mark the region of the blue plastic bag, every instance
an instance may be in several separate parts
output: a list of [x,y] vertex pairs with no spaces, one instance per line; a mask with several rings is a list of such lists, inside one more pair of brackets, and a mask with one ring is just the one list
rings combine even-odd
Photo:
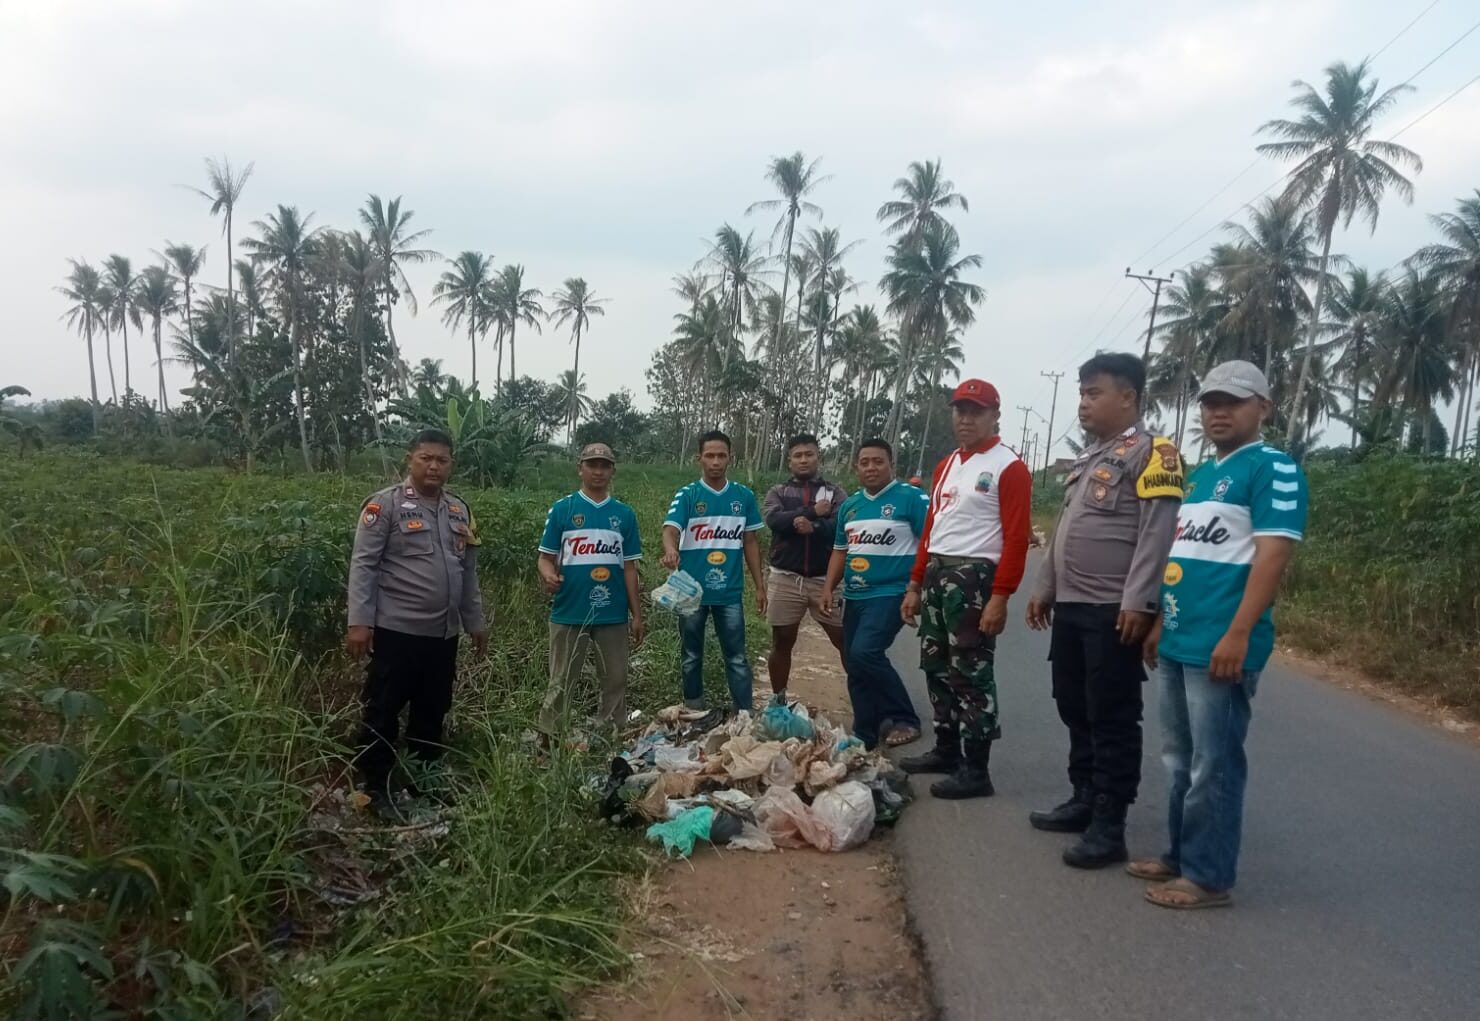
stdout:
[[666,853],[671,856],[677,852],[678,856],[686,858],[690,856],[697,840],[709,840],[716,809],[706,805],[688,809],[672,820],[653,824],[646,830],[646,838],[651,842],[662,841]]
[[809,719],[798,715],[785,705],[773,703],[765,709],[755,726],[756,736],[765,741],[783,741],[793,737],[809,741],[814,736],[814,729]]

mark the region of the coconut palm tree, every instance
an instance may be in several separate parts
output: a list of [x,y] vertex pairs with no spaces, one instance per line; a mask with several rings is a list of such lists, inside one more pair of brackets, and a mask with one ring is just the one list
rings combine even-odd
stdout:
[[730,330],[728,309],[711,293],[705,296],[697,310],[675,315],[676,352],[685,372],[690,379],[697,381],[702,394],[700,403],[701,421],[712,422],[715,411],[716,382],[732,359],[744,357]]
[[841,304],[841,291],[833,294],[832,287],[835,275],[840,288],[847,279],[841,265],[843,257],[858,245],[858,241],[842,244],[837,228],[814,228],[809,229],[803,241],[803,252],[815,268],[815,274],[821,285],[818,291],[822,298],[815,323],[814,344],[813,402],[816,407],[816,425],[820,430],[823,413],[821,397],[824,387],[824,350],[826,333],[836,322],[836,307]]
[[[784,235],[782,250],[779,254],[783,267],[783,280],[780,296],[782,308],[786,307],[795,225],[798,218],[803,213],[820,217],[823,210],[807,198],[816,188],[829,179],[830,175],[818,176],[819,159],[808,162],[799,150],[789,156],[773,158],[768,165],[765,177],[779,192],[781,198],[759,201],[747,207],[746,216],[757,210],[782,210],[772,234],[773,245],[777,235]],[[773,359],[772,372],[776,368],[774,361],[781,325],[778,321],[772,343]]]
[[910,162],[906,176],[895,180],[893,187],[902,197],[882,203],[877,213],[878,220],[885,223],[885,234],[902,234],[901,241],[911,245],[919,242],[929,227],[946,223],[941,211],[957,208],[964,212],[969,211],[967,199],[955,191],[955,183],[942,177],[942,161]]
[[[140,276],[137,291],[137,303],[142,314],[147,315],[151,322],[156,358],[158,393],[158,407],[161,414],[167,417],[169,409],[163,366],[165,362],[162,347],[162,323],[164,319],[178,311],[180,306],[180,296],[175,279],[164,266],[152,265],[145,268]],[[194,350],[194,341],[191,337],[190,344]]]
[[877,313],[871,305],[854,307],[844,319],[840,328],[840,344],[849,354],[849,375],[857,384],[856,411],[851,437],[855,445],[866,438],[862,434],[866,416],[866,407],[875,395],[876,381],[884,377],[888,363],[888,349],[885,335]]
[[127,257],[112,254],[103,262],[103,280],[112,299],[108,314],[110,327],[122,329],[125,385],[125,399],[132,392],[131,381],[131,361],[128,337],[128,326],[131,321],[136,329],[142,329],[142,320],[135,301],[137,278]]
[[105,346],[105,354],[112,405],[118,406],[118,394],[111,347],[111,330],[112,326],[109,313],[115,302],[115,296],[106,281],[99,284],[98,301],[104,312],[101,319],[101,326],[104,332]]
[[1262,358],[1265,374],[1273,380],[1275,362],[1293,348],[1300,319],[1313,313],[1305,286],[1318,280],[1318,268],[1312,250],[1312,218],[1294,203],[1284,198],[1267,198],[1249,210],[1249,224],[1227,223],[1222,227],[1232,235],[1232,244],[1220,251],[1217,268],[1231,297],[1223,328],[1239,338],[1246,358]]
[[433,302],[446,305],[442,322],[453,330],[459,329],[463,321],[467,323],[471,357],[471,388],[477,390],[477,338],[491,318],[490,296],[493,268],[492,259],[480,252],[468,250],[447,262],[451,268],[444,270],[433,289]]
[[1169,285],[1161,302],[1165,315],[1157,325],[1157,330],[1164,337],[1164,346],[1158,361],[1170,368],[1169,389],[1149,388],[1148,405],[1160,396],[1170,396],[1174,402],[1175,436],[1180,445],[1185,429],[1195,374],[1214,362],[1212,355],[1220,325],[1228,311],[1225,299],[1214,283],[1212,269],[1207,262],[1191,267],[1180,275],[1180,282]]
[[673,293],[685,301],[689,306],[691,311],[697,308],[704,294],[709,290],[708,279],[705,275],[699,273],[677,274],[673,279]]
[[208,182],[208,190],[192,189],[199,195],[211,202],[210,215],[223,214],[223,233],[226,239],[228,315],[227,358],[228,365],[234,372],[236,351],[235,327],[237,322],[233,270],[235,266],[233,248],[233,222],[235,208],[255,165],[250,162],[238,172],[233,170],[228,158],[224,157],[218,162],[210,157],[205,160]]
[[378,259],[384,303],[385,324],[392,362],[392,373],[404,393],[405,372],[393,326],[392,308],[398,299],[404,297],[411,315],[417,312],[416,299],[404,270],[404,265],[425,263],[440,256],[436,251],[415,247],[430,234],[430,230],[410,231],[408,225],[415,211],[401,209],[401,196],[384,204],[378,195],[371,194],[359,216]]
[[[1302,80],[1292,83],[1297,92],[1291,103],[1300,118],[1268,120],[1259,130],[1282,140],[1258,145],[1257,151],[1284,160],[1299,159],[1291,173],[1283,197],[1300,206],[1313,206],[1321,248],[1316,277],[1316,290],[1300,370],[1289,408],[1299,409],[1308,379],[1324,312],[1328,265],[1333,234],[1339,220],[1345,229],[1360,213],[1375,231],[1382,199],[1390,188],[1406,202],[1412,202],[1413,187],[1399,167],[1422,171],[1422,161],[1416,153],[1396,143],[1369,138],[1375,123],[1410,87],[1404,84],[1379,93],[1377,80],[1369,74],[1369,59],[1352,66],[1339,61],[1325,70],[1324,94]],[[1301,415],[1290,413],[1286,444],[1295,440]]]
[[195,343],[194,333],[192,280],[199,275],[206,255],[207,246],[197,249],[187,244],[175,244],[167,241],[161,257],[165,259],[182,281],[184,293],[183,311],[185,316],[187,335],[193,346]]
[[753,317],[758,296],[762,291],[762,279],[766,274],[765,259],[759,252],[754,242],[753,231],[742,237],[735,228],[726,223],[716,231],[710,250],[701,262],[711,266],[719,274],[713,286],[726,310],[730,331],[737,336],[741,333],[747,319]]
[[442,363],[440,359],[423,358],[411,372],[411,384],[419,390],[424,389],[431,393],[437,393],[445,386],[449,378],[442,370]]
[[[591,315],[603,316],[605,300],[593,295],[583,277],[567,278],[562,288],[553,294],[554,306],[551,312],[551,319],[557,328],[570,323],[574,350],[573,378],[580,379],[579,367],[580,345],[583,332],[589,328]],[[577,414],[568,421],[568,443],[573,441],[573,434],[580,418]],[[578,412],[582,409],[578,404],[573,406]]]
[[19,385],[0,386],[0,432],[11,434],[17,441],[19,457],[24,458],[28,450],[39,450],[42,446],[41,430],[36,422],[11,415],[4,409],[5,401],[12,397],[32,395],[28,389]]
[[539,300],[544,294],[538,289],[524,287],[524,268],[521,263],[504,266],[494,284],[494,312],[499,318],[500,338],[507,340],[509,350],[510,380],[517,379],[516,358],[516,330],[521,322],[538,332],[542,333],[541,321],[547,316]]
[[961,359],[965,356],[957,333],[946,333],[937,336],[925,344],[915,371],[914,388],[925,393],[926,415],[920,440],[915,475],[923,477],[925,452],[934,408],[938,401],[940,386],[944,379],[959,379]]
[[94,330],[107,320],[109,310],[103,303],[103,282],[99,271],[85,261],[69,260],[72,268],[64,285],[57,290],[72,303],[63,315],[67,323],[85,338],[87,346],[94,431],[98,429],[100,416],[93,343]]
[[361,379],[367,409],[371,417],[373,432],[380,452],[383,470],[390,471],[389,460],[385,451],[377,399],[370,369],[369,351],[366,336],[366,323],[374,317],[379,301],[381,279],[377,254],[369,239],[357,230],[341,238],[340,252],[342,261],[341,274],[351,298],[350,329],[356,343]]
[[1460,375],[1461,399],[1457,404],[1453,440],[1453,453],[1459,454],[1468,442],[1475,387],[1480,380],[1480,188],[1473,195],[1459,200],[1457,211],[1430,216],[1430,220],[1443,236],[1444,241],[1426,246],[1415,254],[1412,261],[1439,275],[1449,297],[1449,327],[1461,355]]
[[[263,301],[262,290],[256,265],[249,260],[236,260],[236,278],[239,283],[247,328],[246,333],[248,337],[255,336],[257,320],[263,311]],[[235,299],[228,295],[228,305],[234,307]],[[228,339],[234,334],[230,332]]]
[[[572,424],[591,412],[595,403],[587,393],[587,383],[574,369],[562,371],[553,389],[552,395],[556,405],[564,410],[566,421]],[[568,444],[573,441],[573,424],[567,439]]]
[[1383,406],[1399,401],[1409,421],[1423,425],[1423,451],[1431,450],[1435,404],[1453,397],[1454,371],[1447,333],[1442,278],[1436,273],[1411,269],[1388,289],[1383,341],[1389,367],[1377,390],[1374,402]]
[[962,280],[963,271],[981,267],[980,255],[959,256],[959,236],[948,223],[929,224],[916,246],[898,242],[892,246],[888,258],[889,269],[879,284],[889,298],[887,309],[900,320],[904,352],[896,371],[895,407],[891,409],[890,422],[891,442],[897,443],[902,424],[902,410],[905,394],[921,352],[932,342],[936,343],[953,330],[963,330],[975,321],[975,307],[985,299],[985,289]]
[[253,227],[261,237],[244,239],[243,243],[256,263],[265,268],[265,284],[272,290],[280,315],[288,333],[293,356],[294,403],[302,454],[306,470],[313,472],[305,407],[301,326],[307,278],[314,262],[318,229],[309,227],[314,214],[301,215],[297,208],[280,204],[276,213],[269,214],[265,221],[254,221]]
[[1358,444],[1362,389],[1376,382],[1379,367],[1374,354],[1382,328],[1382,319],[1387,309],[1388,282],[1385,273],[1372,274],[1365,268],[1353,267],[1344,279],[1333,280],[1329,308],[1339,331],[1331,342],[1341,347],[1341,354],[1332,367],[1350,383],[1351,419],[1351,446],[1354,450]]

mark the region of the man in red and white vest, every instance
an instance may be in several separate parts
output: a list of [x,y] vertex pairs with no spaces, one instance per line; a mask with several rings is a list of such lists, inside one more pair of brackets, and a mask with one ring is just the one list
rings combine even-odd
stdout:
[[1000,397],[991,383],[969,378],[955,390],[952,400],[953,427],[959,447],[936,466],[931,487],[931,501],[912,578],[901,609],[905,622],[913,626],[920,619],[921,661],[933,710],[936,745],[932,751],[900,762],[909,773],[951,773],[931,786],[932,795],[952,799],[987,796],[993,793],[988,767],[991,742],[1000,736],[994,664],[996,636],[1005,629],[1008,600],[1022,580],[1031,532],[1031,472],[1014,451],[999,441]]

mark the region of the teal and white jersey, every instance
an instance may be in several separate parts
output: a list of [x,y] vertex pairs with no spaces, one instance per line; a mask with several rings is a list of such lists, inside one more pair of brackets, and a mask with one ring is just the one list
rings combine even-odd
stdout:
[[746,486],[730,481],[717,492],[701,479],[682,487],[676,494],[665,518],[665,526],[672,525],[679,530],[680,567],[703,587],[702,605],[730,605],[740,602],[743,592],[744,563],[743,558],[745,533],[760,530],[764,525],[754,493]]
[[843,594],[846,599],[862,599],[903,594],[908,583],[927,515],[929,497],[922,489],[894,480],[871,497],[863,488],[850,495],[839,510],[839,528],[834,550],[846,552],[847,556]]
[[[1206,460],[1191,473],[1161,591],[1163,631],[1160,655],[1190,666],[1207,667],[1213,651],[1233,621],[1249,578],[1257,536],[1281,536],[1298,541],[1303,538],[1308,508],[1307,486],[1302,471],[1285,453],[1256,441],[1220,460]],[[1262,670],[1274,649],[1272,608],[1265,611],[1251,633],[1245,670]]]
[[624,573],[625,562],[641,559],[642,553],[636,515],[629,506],[609,496],[598,504],[579,490],[557,501],[550,510],[538,551],[556,556],[563,580],[553,602],[550,619],[555,623],[571,625],[625,624],[628,620],[629,610]]

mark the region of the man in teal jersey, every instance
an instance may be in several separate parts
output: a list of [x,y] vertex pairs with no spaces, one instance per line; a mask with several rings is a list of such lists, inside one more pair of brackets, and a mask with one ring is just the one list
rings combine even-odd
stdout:
[[927,514],[929,498],[921,489],[895,480],[892,448],[886,440],[869,438],[858,449],[855,468],[863,489],[849,496],[838,511],[838,530],[820,600],[822,606],[831,608],[840,581],[845,601],[843,620],[844,652],[855,735],[871,749],[881,740],[892,746],[918,739],[921,723],[901,679],[886,653],[903,625],[901,607]]
[[765,614],[768,603],[756,533],[765,526],[753,491],[726,478],[732,450],[728,435],[716,429],[699,437],[698,458],[703,477],[677,491],[663,525],[664,565],[669,570],[683,569],[704,588],[700,608],[680,617],[684,703],[691,708],[704,708],[702,663],[706,618],[712,616],[725,662],[728,686],[735,710],[752,710],[753,675],[745,653],[742,558],[755,586],[758,612]]
[[1236,872],[1247,771],[1244,747],[1255,689],[1275,644],[1271,610],[1281,577],[1303,535],[1307,516],[1307,484],[1298,466],[1287,455],[1261,442],[1261,427],[1271,408],[1269,385],[1262,372],[1252,363],[1230,360],[1210,370],[1199,392],[1203,432],[1217,453],[1191,473],[1162,587],[1160,620],[1144,644],[1147,665],[1160,666],[1163,758],[1169,772],[1169,850],[1159,858],[1140,859],[1126,866],[1131,875],[1152,881],[1145,898],[1162,907],[1186,909],[1229,905]]
[[632,645],[643,643],[644,625],[639,590],[638,562],[643,554],[634,510],[611,496],[610,488],[616,468],[614,451],[605,443],[591,443],[582,450],[579,462],[580,489],[552,505],[539,546],[538,569],[545,592],[553,597],[550,619],[550,677],[540,717],[540,728],[547,741],[565,724],[571,694],[594,648],[600,692],[599,721],[619,724],[625,715],[630,633]]

